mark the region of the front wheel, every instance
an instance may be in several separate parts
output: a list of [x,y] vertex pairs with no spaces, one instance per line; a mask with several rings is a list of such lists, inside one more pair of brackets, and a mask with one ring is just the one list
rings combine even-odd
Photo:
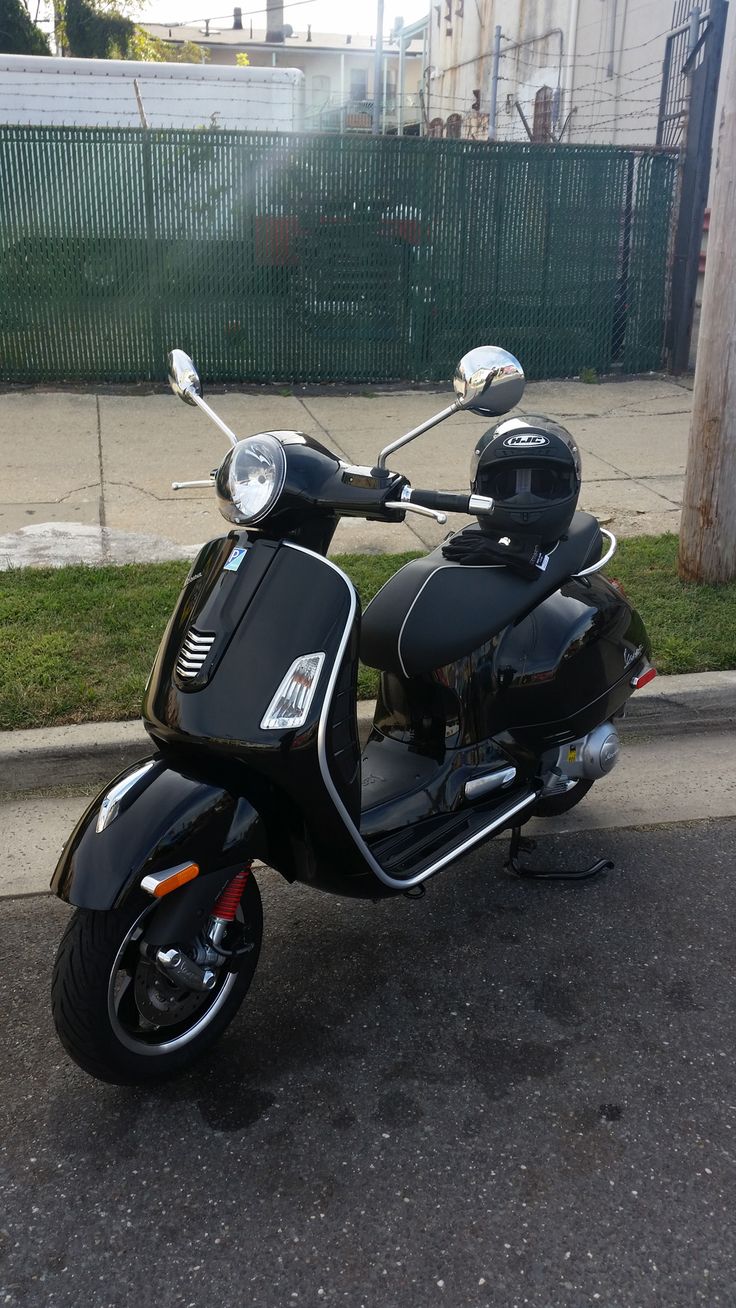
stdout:
[[[262,907],[259,889],[251,872],[242,895],[233,931],[233,971],[225,961],[218,971],[214,988],[206,992],[191,990],[174,982],[140,951],[148,919],[159,905],[126,905],[120,909],[105,911],[76,910],[64,934],[55,961],[52,985],[52,1011],[58,1035],[67,1052],[82,1069],[101,1080],[117,1084],[141,1084],[166,1079],[184,1070],[220,1036],[236,1013],[250,985],[258,960],[262,935]],[[182,951],[191,953],[191,946],[181,945]]]

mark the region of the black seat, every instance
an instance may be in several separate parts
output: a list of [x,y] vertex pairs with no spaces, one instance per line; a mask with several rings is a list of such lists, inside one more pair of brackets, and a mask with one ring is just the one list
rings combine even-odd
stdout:
[[[441,547],[401,568],[381,589],[366,608],[362,623],[360,656],[364,663],[380,670],[410,676],[446,666],[480,646],[555,591],[575,573],[594,562],[600,556],[601,538],[598,521],[589,514],[576,512],[567,535],[550,554],[547,568],[531,581],[509,570],[505,565],[471,566],[445,560]],[[476,524],[466,527],[462,534],[480,532]]]

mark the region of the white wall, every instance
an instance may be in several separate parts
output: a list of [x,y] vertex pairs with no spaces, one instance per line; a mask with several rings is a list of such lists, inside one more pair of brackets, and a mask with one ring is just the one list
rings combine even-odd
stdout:
[[0,122],[12,124],[141,127],[135,80],[149,127],[206,127],[213,117],[219,127],[249,130],[299,130],[303,122],[304,77],[299,71],[240,68],[221,69],[195,65],[0,55]]
[[[463,115],[463,135],[487,136],[494,29],[500,23],[503,35],[498,87],[497,137],[502,140],[527,140],[527,133],[516,105],[517,100],[532,129],[535,95],[544,86],[551,91],[555,135],[560,132],[571,108],[575,109],[563,139],[591,143],[654,144],[665,39],[671,23],[674,0],[477,0],[444,0],[431,6],[430,28],[429,116],[446,119],[451,112]],[[481,88],[481,115],[472,111],[473,90]]]
[[655,144],[665,39],[672,22],[673,0],[608,0],[581,0],[577,32],[573,100],[576,110],[570,129],[570,140],[623,144]]

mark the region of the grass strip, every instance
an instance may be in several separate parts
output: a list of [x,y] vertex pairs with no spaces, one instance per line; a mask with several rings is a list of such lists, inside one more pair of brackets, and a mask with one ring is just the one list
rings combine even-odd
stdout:
[[[187,571],[187,563],[170,563],[98,568],[21,569],[0,574],[0,730],[132,718],[139,715],[142,693],[158,644]],[[736,667],[736,583],[714,588],[679,582],[676,572],[677,537],[669,535],[623,540],[608,575],[618,577],[642,615],[652,638],[657,666],[662,673],[694,672]],[[393,555],[341,555],[334,560],[352,577],[364,606],[380,586],[415,554]],[[361,667],[359,687],[360,698],[371,698],[376,692],[377,673]]]

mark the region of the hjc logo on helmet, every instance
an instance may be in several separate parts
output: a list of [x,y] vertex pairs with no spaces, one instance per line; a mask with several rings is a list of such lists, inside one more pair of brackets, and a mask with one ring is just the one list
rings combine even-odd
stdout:
[[534,433],[517,433],[506,438],[503,442],[504,447],[515,448],[523,448],[540,447],[550,444],[549,440],[545,435]]

